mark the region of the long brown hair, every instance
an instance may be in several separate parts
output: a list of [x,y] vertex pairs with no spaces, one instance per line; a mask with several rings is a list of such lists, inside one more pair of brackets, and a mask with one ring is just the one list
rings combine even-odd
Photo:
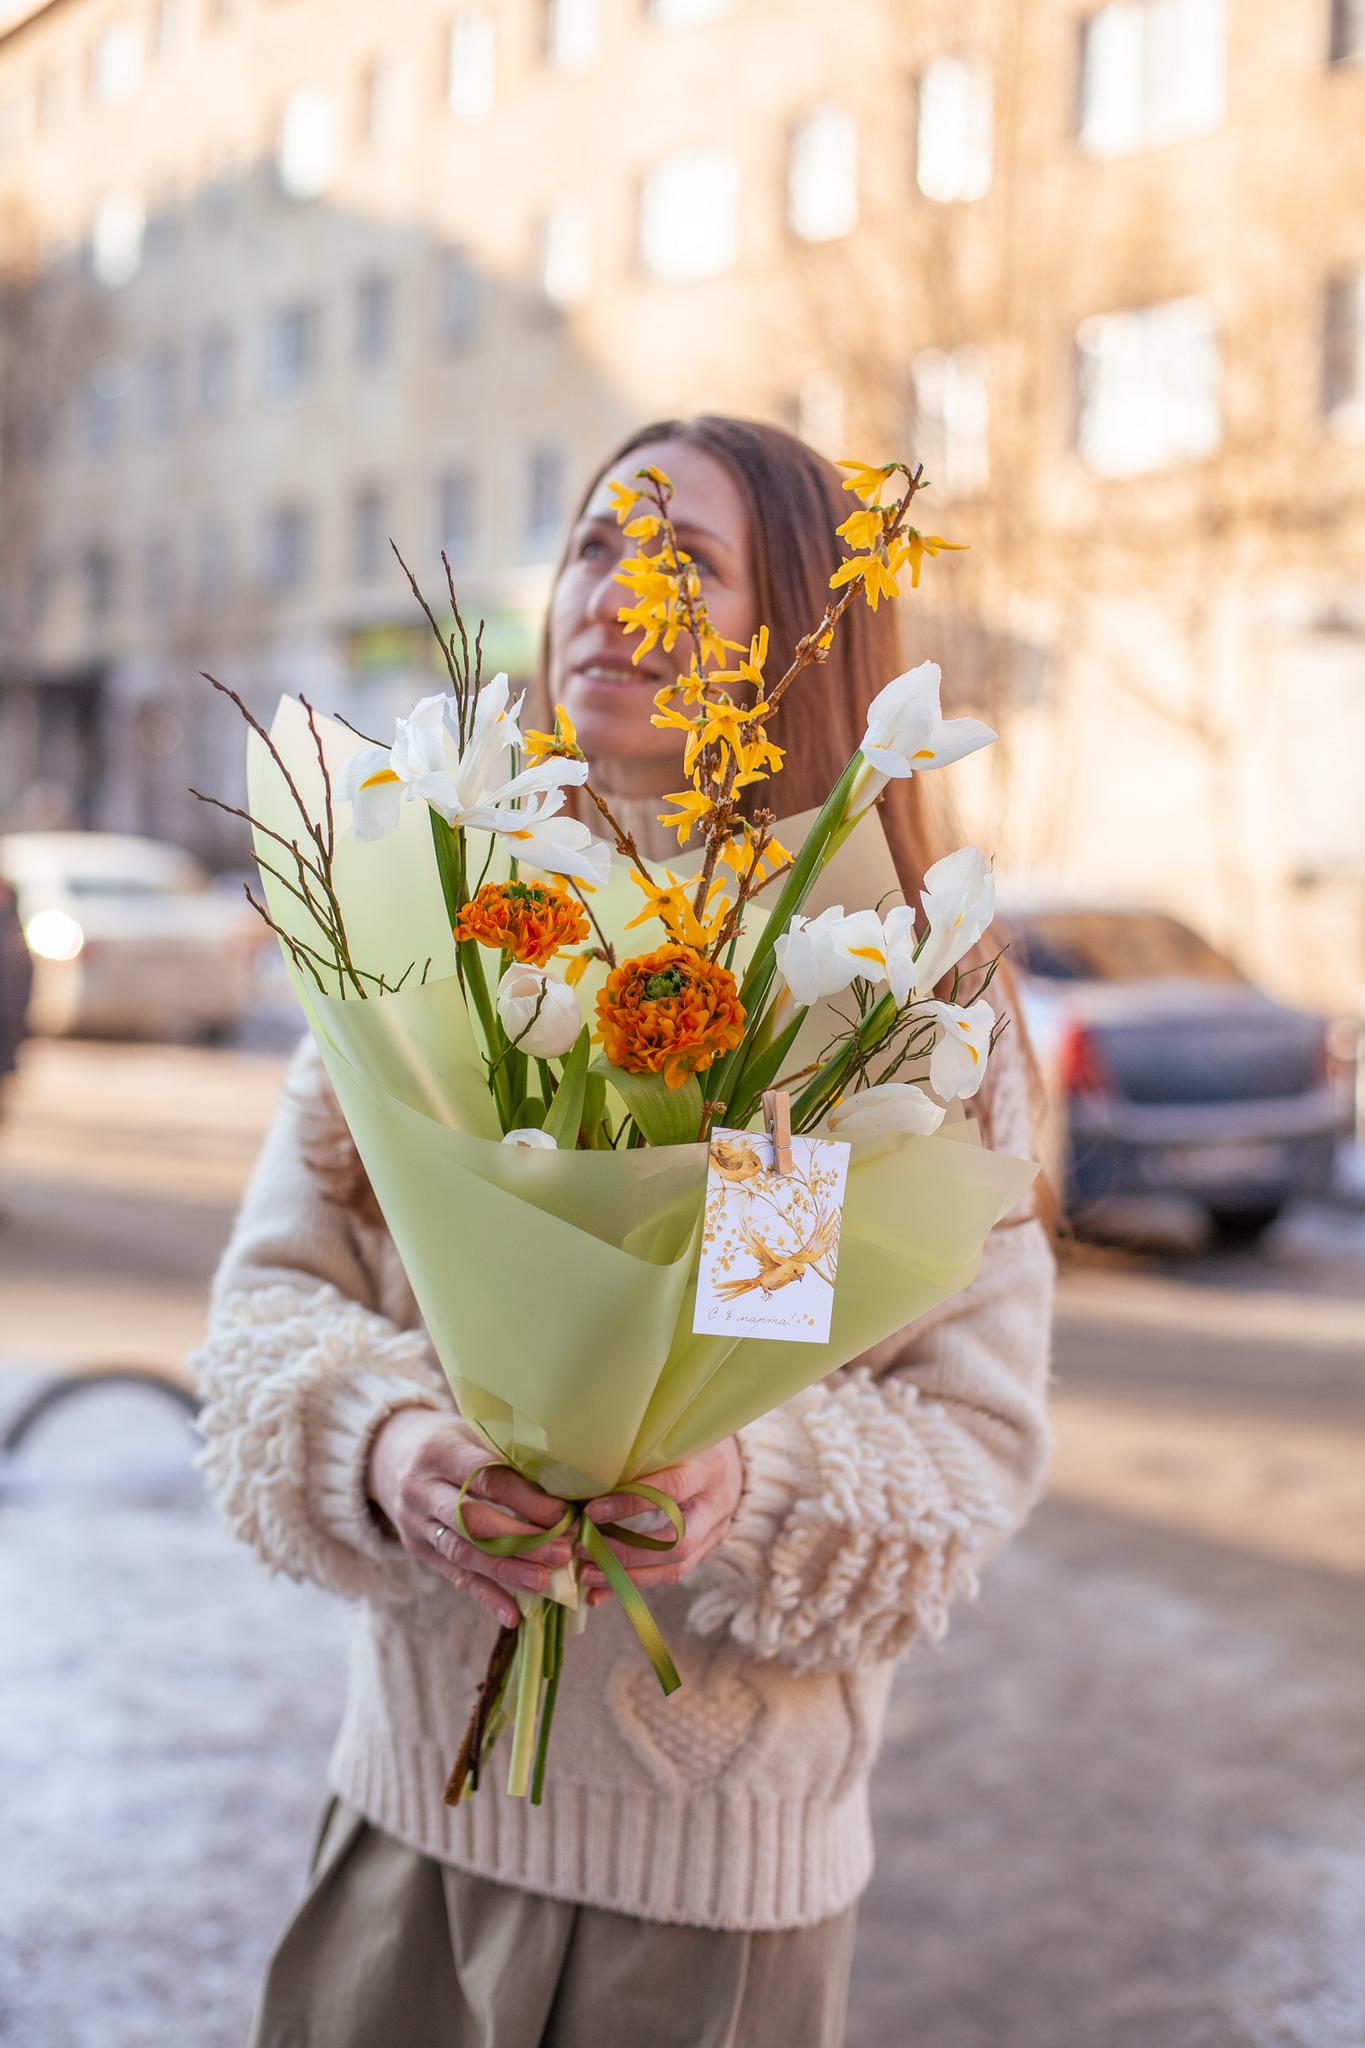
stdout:
[[[800,638],[816,626],[829,599],[829,577],[845,556],[835,530],[854,506],[837,467],[793,434],[774,424],[703,413],[692,418],[655,420],[636,430],[598,466],[582,493],[569,529],[581,518],[604,477],[629,475],[628,457],[643,448],[674,440],[703,451],[724,466],[741,493],[748,514],[757,616],[770,631],[769,678],[781,675]],[[875,611],[857,598],[841,618],[828,661],[802,675],[782,701],[780,741],[785,755],[777,803],[781,815],[792,816],[823,803],[837,774],[862,741],[867,703],[911,659],[898,606],[886,603]],[[950,801],[939,777],[920,775],[889,783],[878,808],[905,899],[916,902],[926,869],[961,842]],[[994,1008],[1010,1017],[1009,1029],[1024,1052],[1036,1123],[1042,1094],[1012,978],[1002,960],[993,986]],[[542,635],[538,694],[545,705],[549,670],[549,610]],[[991,1131],[991,1086],[989,1077],[976,1108],[987,1142]],[[969,957],[969,964],[984,964],[997,948],[998,934]],[[1051,1222],[1055,1210],[1045,1190],[1038,1197],[1038,1210]],[[568,541],[555,570],[555,581],[567,562]]]
[[[835,530],[852,508],[836,467],[794,435],[772,424],[705,413],[691,419],[654,421],[636,430],[605,459],[588,482],[570,525],[577,523],[605,475],[621,471],[634,451],[667,441],[683,441],[723,464],[743,496],[749,516],[757,618],[768,625],[771,639],[770,677],[781,673],[800,638],[817,624],[828,600],[830,575],[844,557]],[[780,738],[784,753],[779,810],[788,817],[823,803],[836,774],[861,742],[869,700],[906,665],[907,651],[898,607],[886,604],[875,612],[857,599],[842,617],[829,659],[801,677],[783,701]],[[914,902],[928,866],[957,844],[950,806],[930,776],[891,782],[881,801],[881,816],[903,891]],[[321,1128],[310,1133],[304,1156],[331,1197],[356,1210],[374,1202],[358,1158],[335,1130]],[[543,711],[548,709],[549,618],[547,609],[537,688]],[[1026,1044],[1012,985],[1005,974],[999,980],[1012,1031]],[[990,1133],[990,1079],[977,1109],[987,1138]],[[567,558],[567,544],[554,573],[557,581]]]
[[[742,494],[749,520],[757,619],[768,624],[771,640],[770,677],[781,675],[800,637],[817,625],[830,595],[828,579],[845,556],[834,530],[854,508],[835,466],[794,435],[775,425],[711,413],[684,420],[659,420],[637,429],[600,464],[584,490],[572,523],[578,522],[605,476],[628,473],[628,457],[645,447],[676,440],[701,450],[723,465]],[[780,811],[789,817],[820,804],[864,734],[866,705],[906,664],[906,650],[899,608],[887,603],[874,612],[858,599],[842,617],[828,661],[802,675],[782,702],[780,738],[785,757],[780,786]],[[954,843],[944,807],[926,788],[930,778],[920,777],[890,786],[880,809],[903,890],[909,899],[919,889],[925,869]],[[541,642],[540,696],[548,692],[549,616]],[[568,550],[555,568],[558,579]]]

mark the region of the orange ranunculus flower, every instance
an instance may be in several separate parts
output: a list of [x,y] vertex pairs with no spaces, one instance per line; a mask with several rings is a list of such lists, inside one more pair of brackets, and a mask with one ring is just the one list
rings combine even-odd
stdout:
[[661,1073],[670,1088],[682,1087],[691,1074],[707,1069],[715,1058],[732,1050],[743,1038],[744,1014],[733,974],[683,945],[667,944],[646,955],[623,963],[611,972],[597,998],[598,1023],[608,1061],[627,1072]]
[[472,940],[507,953],[519,963],[543,967],[560,948],[586,940],[590,927],[582,906],[571,896],[550,884],[518,881],[485,884],[460,911],[454,931],[458,940]]

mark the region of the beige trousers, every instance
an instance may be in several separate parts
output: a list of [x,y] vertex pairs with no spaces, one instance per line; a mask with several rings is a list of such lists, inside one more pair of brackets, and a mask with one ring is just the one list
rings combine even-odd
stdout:
[[841,2048],[857,1906],[816,1927],[776,1932],[726,1932],[652,1922],[517,1890],[444,1865],[404,1845],[334,1797],[324,1816],[305,1897],[271,1956],[257,2014],[252,2048]]

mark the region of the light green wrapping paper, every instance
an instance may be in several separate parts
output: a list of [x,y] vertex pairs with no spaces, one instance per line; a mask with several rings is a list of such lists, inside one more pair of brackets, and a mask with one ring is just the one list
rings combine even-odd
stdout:
[[[1032,1163],[984,1150],[971,1123],[950,1124],[933,1137],[856,1136],[852,1145],[830,1340],[820,1345],[691,1333],[707,1153],[703,1144],[614,1152],[529,1151],[501,1145],[475,1036],[456,978],[424,805],[412,802],[389,839],[361,845],[338,817],[337,880],[356,963],[391,979],[431,956],[431,979],[367,1001],[320,993],[307,975],[293,975],[309,1022],[459,1408],[512,1463],[562,1498],[585,1499],[707,1448],[917,1318],[972,1281],[988,1231],[1024,1194],[1038,1170]],[[851,908],[883,897],[890,856],[872,819],[842,848],[836,880]],[[322,786],[300,707],[284,698],[271,731],[306,801],[320,814]],[[257,820],[297,838],[291,800],[263,745],[249,743],[249,806]],[[656,943],[649,930],[622,932],[641,905],[638,890],[615,880],[592,904],[614,944]],[[271,913],[284,929],[310,938],[307,912],[268,875],[263,876]],[[344,728],[318,721],[332,774],[357,743]],[[278,865],[280,851],[258,832],[258,851]]]

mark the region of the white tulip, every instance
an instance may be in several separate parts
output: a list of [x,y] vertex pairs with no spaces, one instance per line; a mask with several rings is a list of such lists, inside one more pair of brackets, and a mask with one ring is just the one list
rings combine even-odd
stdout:
[[914,954],[916,939],[913,909],[904,905],[892,907],[884,920],[883,933],[887,978],[898,1007],[905,1007],[916,985]]
[[421,699],[409,717],[396,719],[393,748],[369,747],[347,760],[336,780],[336,797],[351,804],[355,837],[371,841],[388,835],[398,824],[402,802],[445,793],[449,780],[445,760],[446,697],[438,694]]
[[888,1132],[928,1135],[938,1130],[946,1111],[913,1083],[884,1082],[847,1096],[829,1109],[823,1126],[828,1133],[843,1136],[858,1132]]
[[519,1049],[536,1058],[563,1057],[573,1047],[583,1026],[577,995],[561,979],[531,965],[513,964],[500,979],[496,994],[497,1012],[508,1039],[516,1042]]
[[853,785],[846,814],[851,819],[866,809],[891,779],[903,779],[925,770],[941,768],[993,742],[998,735],[981,721],[971,718],[942,719],[940,704],[941,672],[937,664],[929,660],[889,682],[868,706],[866,731],[861,746],[863,763]]
[[930,1083],[936,1094],[945,1101],[974,1096],[984,1078],[995,1016],[990,1004],[982,997],[965,1009],[945,1002],[935,1002],[926,1006],[934,1015],[942,1033],[930,1054]]
[[[531,861],[530,841],[546,856],[535,864],[593,880],[595,867],[582,868],[577,834],[588,831],[568,820],[542,840],[537,828],[562,808],[565,788],[587,780],[588,763],[554,757],[510,777],[502,773],[509,751],[522,745],[518,720],[523,697],[510,704],[508,677],[501,671],[479,690],[464,750],[460,751],[455,699],[450,694],[422,699],[408,719],[398,719],[392,748],[367,748],[346,764],[337,780],[337,797],[352,804],[353,828],[358,839],[385,837],[397,825],[402,801],[421,797],[453,827],[516,835],[528,841],[526,858]],[[551,867],[556,848],[568,853],[575,867]]]
[[[519,862],[550,874],[570,877],[593,887],[605,887],[610,875],[612,849],[606,841],[594,837],[587,826],[574,818],[557,816],[563,804],[563,791],[552,793],[536,813],[535,822],[506,833]],[[514,815],[527,817],[523,811]]]
[[554,1139],[544,1130],[534,1127],[520,1127],[507,1132],[502,1139],[502,1144],[530,1150],[559,1149]]
[[965,846],[935,863],[926,871],[921,899],[929,929],[922,951],[914,962],[914,989],[920,993],[929,993],[947,971],[958,964],[984,934],[995,912],[995,886],[991,866],[977,848]]
[[847,989],[857,977],[879,982],[885,976],[886,962],[882,923],[874,910],[858,911],[845,917],[842,906],[836,904],[813,919],[794,913],[786,932],[777,939],[774,950],[776,964],[798,1005],[805,1006]]

